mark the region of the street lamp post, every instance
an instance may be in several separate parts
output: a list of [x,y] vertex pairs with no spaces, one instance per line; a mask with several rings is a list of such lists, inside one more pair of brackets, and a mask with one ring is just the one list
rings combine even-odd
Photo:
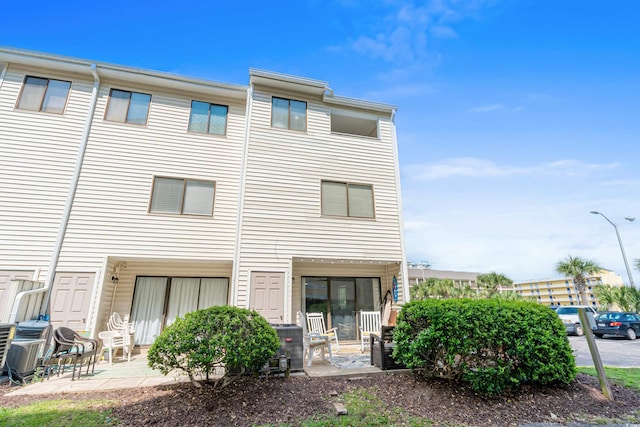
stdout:
[[[608,222],[614,227],[619,244],[622,254],[629,280],[631,286],[635,286],[630,268],[627,259],[618,229],[616,224],[615,224],[607,217],[603,213],[596,211],[592,211],[589,213],[593,214],[600,215]],[[625,220],[632,222],[636,219],[632,217],[625,217]]]

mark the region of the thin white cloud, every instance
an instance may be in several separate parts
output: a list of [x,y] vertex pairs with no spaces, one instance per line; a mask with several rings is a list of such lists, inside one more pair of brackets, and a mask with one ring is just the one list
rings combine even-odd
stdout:
[[490,160],[474,158],[452,158],[430,164],[409,166],[405,169],[413,180],[436,180],[462,176],[467,177],[492,177],[535,174],[560,174],[569,176],[596,170],[619,168],[619,163],[596,164],[592,163],[587,163],[575,160],[563,160],[527,166],[520,166],[500,165]]
[[348,44],[351,49],[361,54],[382,59],[389,62],[408,64],[425,61],[430,55],[427,48],[429,38],[446,39],[459,37],[451,25],[467,17],[475,16],[480,9],[492,2],[484,0],[459,2],[455,0],[431,0],[426,2],[405,1],[388,15],[377,18],[374,25],[369,34],[362,34],[352,39]]
[[433,92],[433,89],[431,85],[417,83],[413,84],[400,84],[384,88],[383,90],[371,91],[364,94],[362,98],[369,99],[378,99],[382,100],[389,99],[396,99],[400,97],[417,96],[422,96],[427,95]]
[[501,104],[494,104],[490,105],[475,107],[470,108],[471,113],[472,112],[485,113],[502,109],[505,107]]
[[436,26],[432,28],[431,28],[429,32],[434,36],[438,38],[449,38],[449,39],[458,37],[458,34],[451,28],[447,26]]
[[622,179],[618,180],[613,180],[607,181],[600,183],[600,186],[605,187],[624,187],[633,186],[635,187],[640,186],[640,181],[631,179]]

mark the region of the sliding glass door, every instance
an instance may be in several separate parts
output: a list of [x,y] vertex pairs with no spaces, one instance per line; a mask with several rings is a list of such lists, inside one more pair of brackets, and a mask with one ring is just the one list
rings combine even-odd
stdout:
[[131,318],[134,325],[135,333],[135,344],[140,344],[144,345],[153,343],[162,330],[163,322],[163,316],[168,278],[164,277],[137,277],[134,294],[134,298],[131,313]]
[[135,330],[135,345],[149,345],[153,343],[164,327],[174,322],[177,317],[182,317],[189,312],[218,305],[227,305],[229,282],[228,278],[142,277],[137,277],[131,315]]
[[380,291],[380,278],[319,277],[303,277],[304,293],[304,302],[305,312],[323,312],[328,328],[336,327],[339,339],[354,340],[358,337],[357,320],[358,312],[362,310],[367,311],[378,310],[381,302]]

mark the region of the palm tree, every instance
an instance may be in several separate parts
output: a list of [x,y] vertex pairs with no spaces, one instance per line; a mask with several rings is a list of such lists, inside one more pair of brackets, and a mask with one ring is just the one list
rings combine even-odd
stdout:
[[568,277],[572,277],[579,297],[583,305],[588,305],[588,303],[585,295],[586,281],[586,277],[593,275],[602,269],[597,263],[592,260],[588,260],[578,257],[573,257],[570,255],[565,259],[557,263],[556,266],[556,271]]
[[481,274],[477,276],[478,285],[485,288],[487,292],[487,296],[490,297],[497,293],[501,293],[504,287],[508,288],[513,285],[513,281],[505,275],[494,272],[489,272],[491,273]]
[[630,311],[637,312],[640,308],[640,291],[633,286],[626,285],[621,287],[616,287],[613,291],[613,298],[616,305],[623,311]]
[[600,304],[607,311],[615,302],[615,289],[611,285],[599,284],[594,287],[594,293]]

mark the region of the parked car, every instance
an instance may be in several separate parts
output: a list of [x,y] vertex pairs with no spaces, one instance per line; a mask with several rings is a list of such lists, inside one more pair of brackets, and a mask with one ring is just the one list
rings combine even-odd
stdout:
[[565,325],[567,334],[574,334],[580,336],[584,335],[584,329],[580,322],[579,318],[578,309],[580,308],[584,308],[588,315],[596,316],[597,314],[596,310],[590,306],[561,306],[556,309],[556,312]]
[[605,335],[612,335],[625,337],[631,340],[635,340],[638,335],[640,335],[640,315],[632,312],[606,312],[599,314],[596,318],[596,328],[593,332],[596,337],[601,338]]

